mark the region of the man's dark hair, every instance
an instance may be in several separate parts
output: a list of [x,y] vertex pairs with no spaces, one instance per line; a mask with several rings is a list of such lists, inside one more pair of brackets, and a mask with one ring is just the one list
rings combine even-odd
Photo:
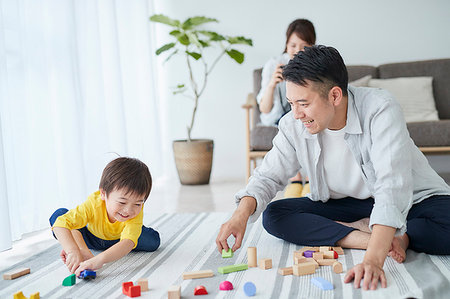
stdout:
[[152,187],[152,177],[146,164],[135,158],[121,157],[110,161],[103,171],[99,186],[99,188],[103,189],[108,196],[113,190],[124,190],[126,194],[144,196],[144,202],[148,197]]
[[348,95],[347,94],[348,76],[347,69],[341,56],[335,48],[320,45],[309,47],[305,47],[304,51],[299,51],[289,63],[283,67],[283,71],[282,75],[285,80],[305,87],[309,81],[313,82],[317,90],[322,97],[327,97],[330,90],[335,86],[341,87],[344,96]]

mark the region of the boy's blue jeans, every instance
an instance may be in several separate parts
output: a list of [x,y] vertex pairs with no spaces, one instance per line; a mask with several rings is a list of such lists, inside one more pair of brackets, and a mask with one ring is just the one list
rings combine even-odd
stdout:
[[[154,251],[159,247],[160,243],[160,237],[158,232],[149,227],[142,226],[142,231],[140,237],[139,237],[137,246],[132,251],[145,251],[150,252]],[[93,235],[86,227],[78,229],[81,233],[85,242],[89,249],[101,250],[105,250],[112,246],[120,241],[120,239],[114,240],[104,240]],[[55,211],[49,219],[51,227],[58,217],[68,212],[68,209],[60,208]]]

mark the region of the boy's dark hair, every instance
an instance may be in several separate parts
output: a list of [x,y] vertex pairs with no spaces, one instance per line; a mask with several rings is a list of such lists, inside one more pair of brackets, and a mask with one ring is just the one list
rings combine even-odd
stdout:
[[289,25],[286,32],[286,44],[284,52],[285,54],[287,51],[287,45],[288,41],[291,36],[291,35],[295,33],[299,38],[306,42],[310,45],[314,45],[316,41],[316,36],[315,29],[313,23],[306,19],[297,19],[292,22]]
[[305,47],[304,51],[299,51],[287,65],[283,67],[283,71],[282,75],[285,80],[305,87],[308,83],[307,80],[317,84],[314,84],[321,96],[326,98],[331,88],[337,86],[341,88],[344,96],[347,96],[348,74],[347,69],[341,56],[335,48],[319,45],[309,47]]
[[121,157],[110,161],[103,171],[99,186],[99,188],[103,189],[108,196],[113,190],[125,190],[126,194],[144,195],[144,202],[148,197],[152,187],[152,177],[146,164],[135,158]]

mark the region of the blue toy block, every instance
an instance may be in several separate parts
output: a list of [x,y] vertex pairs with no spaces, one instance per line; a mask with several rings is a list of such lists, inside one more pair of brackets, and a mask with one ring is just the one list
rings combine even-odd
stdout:
[[246,282],[244,285],[244,291],[246,295],[250,297],[250,296],[254,296],[256,292],[256,287],[254,283],[250,282]]
[[96,272],[91,270],[84,270],[82,271],[81,271],[79,276],[77,277],[79,278],[87,280],[90,279],[95,279],[96,277]]
[[334,289],[334,286],[328,281],[321,277],[314,277],[311,279],[311,283],[312,283],[323,290],[330,290]]

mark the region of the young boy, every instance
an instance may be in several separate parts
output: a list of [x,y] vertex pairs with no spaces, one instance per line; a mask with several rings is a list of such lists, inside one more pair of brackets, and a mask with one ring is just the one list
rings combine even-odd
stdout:
[[[61,258],[71,272],[79,276],[81,271],[88,269],[93,270],[99,269],[106,263],[115,261],[128,254],[131,250],[140,251],[155,251],[160,245],[159,233],[151,228],[143,226],[143,206],[150,193],[152,185],[152,178],[146,165],[137,159],[122,157],[110,162],[104,169],[99,186],[99,191],[92,193],[84,203],[69,211],[62,208],[55,211],[49,220],[55,237],[62,244]],[[104,250],[101,254],[94,256],[89,249]]]

